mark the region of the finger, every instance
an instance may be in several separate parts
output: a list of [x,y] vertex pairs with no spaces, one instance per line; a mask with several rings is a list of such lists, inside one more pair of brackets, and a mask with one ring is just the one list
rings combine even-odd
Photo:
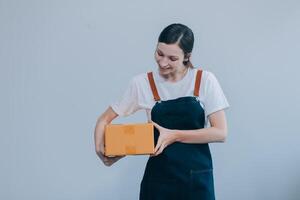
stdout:
[[105,166],[111,166],[113,164],[109,162],[107,162],[103,164],[105,164]]
[[103,161],[108,161],[109,159],[110,158],[104,155],[103,157]]
[[152,122],[155,127],[159,130],[161,129],[161,126],[154,122]]
[[126,156],[124,155],[121,156],[107,157],[107,161],[106,162],[109,166],[116,162],[120,159]]
[[154,151],[156,153],[159,148],[160,147],[162,142],[161,137],[159,137],[159,138]]
[[110,162],[107,160],[103,160],[104,165],[106,166],[110,166]]
[[156,156],[160,154],[161,154],[165,147],[165,146],[166,145],[162,144],[159,149],[156,153]]
[[117,161],[122,158],[126,156],[117,156],[113,158],[115,162],[116,161]]
[[109,162],[112,158],[108,156],[104,155],[103,156],[103,162]]
[[104,161],[104,163],[106,166],[110,166],[115,162],[117,161],[113,158],[109,159],[108,159]]
[[117,156],[114,158],[119,159],[125,157],[125,155],[119,155],[121,156]]

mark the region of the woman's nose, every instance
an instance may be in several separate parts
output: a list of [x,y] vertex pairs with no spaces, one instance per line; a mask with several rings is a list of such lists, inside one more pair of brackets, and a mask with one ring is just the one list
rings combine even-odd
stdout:
[[160,58],[158,62],[160,66],[164,67],[168,65],[169,63],[167,59],[168,58]]

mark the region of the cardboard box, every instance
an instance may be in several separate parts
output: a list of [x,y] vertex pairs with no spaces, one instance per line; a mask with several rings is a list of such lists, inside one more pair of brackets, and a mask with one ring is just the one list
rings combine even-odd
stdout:
[[106,125],[104,138],[105,142],[105,155],[108,156],[131,155],[150,154],[154,154],[154,128],[152,123],[141,123],[137,124],[110,124]]

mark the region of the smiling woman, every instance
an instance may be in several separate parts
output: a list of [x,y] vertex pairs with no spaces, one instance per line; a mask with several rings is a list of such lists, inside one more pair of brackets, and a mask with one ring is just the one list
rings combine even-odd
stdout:
[[192,31],[186,26],[181,24],[180,26],[169,26],[165,28],[159,36],[158,41],[157,48],[155,52],[155,59],[158,64],[160,71],[160,75],[166,79],[170,81],[176,81],[185,75],[188,67],[194,68],[190,60],[191,54],[193,48],[194,40],[194,36]]
[[95,131],[95,147],[97,153],[106,166],[110,166],[122,157],[109,158],[103,155],[103,145],[104,127],[117,117],[130,115],[141,109],[146,110],[148,119],[155,127],[154,133],[155,153],[149,157],[140,187],[140,200],[182,200],[192,200],[196,199],[209,200],[215,200],[213,173],[213,166],[209,143],[216,142],[224,142],[227,134],[226,116],[224,111],[229,105],[219,83],[213,73],[193,66],[190,60],[194,42],[193,32],[185,25],[176,23],[168,26],[162,31],[159,37],[154,56],[158,66],[157,70],[139,74],[133,77],[123,95],[119,100],[111,104],[98,120]]
[[173,81],[177,81],[184,76],[187,71],[187,67],[184,66],[183,61],[184,63],[183,51],[179,48],[177,44],[172,44],[168,45],[164,43],[159,42],[157,45],[157,49],[155,55],[155,59],[158,64],[159,70],[160,75],[166,79],[166,80]]

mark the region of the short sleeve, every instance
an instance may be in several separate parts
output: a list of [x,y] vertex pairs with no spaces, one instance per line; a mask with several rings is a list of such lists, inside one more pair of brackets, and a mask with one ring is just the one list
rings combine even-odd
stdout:
[[127,116],[134,113],[141,108],[138,103],[138,90],[136,77],[135,77],[131,79],[125,91],[121,97],[121,98],[114,102],[110,104],[110,105],[115,112],[120,116]]
[[205,82],[204,89],[204,99],[205,115],[207,116],[217,111],[225,109],[229,107],[229,104],[219,83],[217,79],[213,73],[209,72],[207,72],[207,78]]

